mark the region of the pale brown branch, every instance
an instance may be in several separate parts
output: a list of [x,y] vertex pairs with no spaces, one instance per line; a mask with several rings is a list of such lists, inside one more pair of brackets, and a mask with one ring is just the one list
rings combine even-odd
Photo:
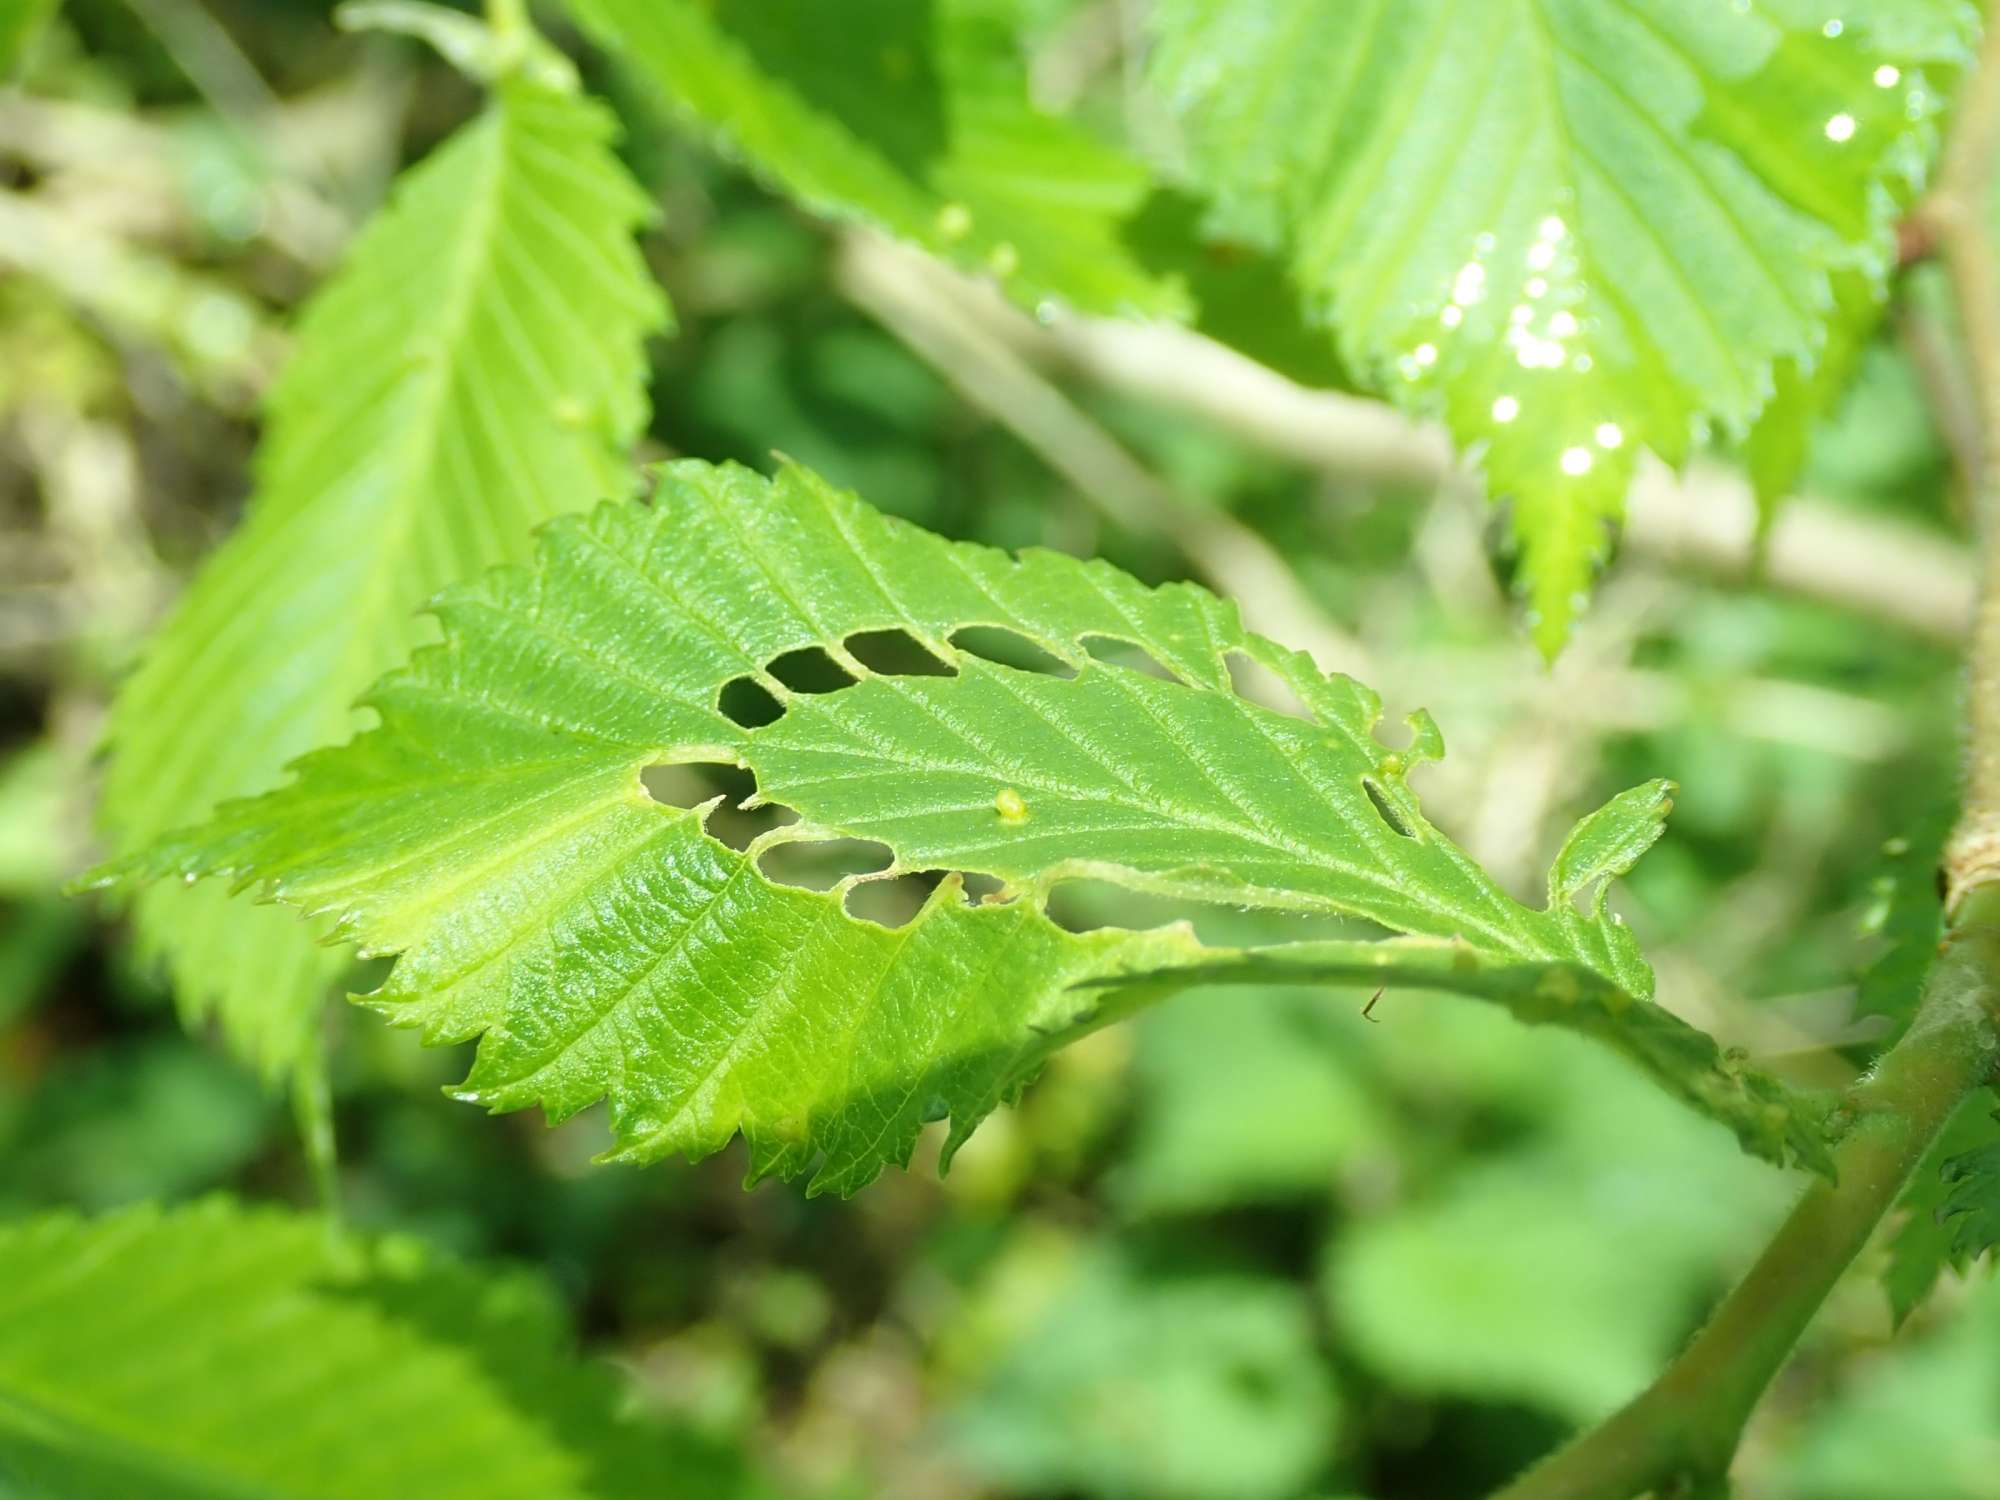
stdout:
[[[1339,392],[1309,389],[1199,334],[1175,327],[1063,317],[1044,331],[1029,325],[1024,335],[1046,360],[1059,360],[1093,380],[1205,418],[1249,443],[1325,472],[1388,486],[1429,489],[1456,476],[1449,441],[1440,428],[1408,418],[1384,403]],[[1863,613],[1928,638],[1955,643],[1963,638],[1972,615],[1975,574],[1963,547],[1928,530],[1889,518],[1855,513],[1807,495],[1786,501],[1765,544],[1762,575],[1772,586]],[[1680,478],[1656,464],[1643,471],[1629,500],[1624,542],[1634,553],[1724,578],[1750,578],[1757,568],[1757,505],[1746,477],[1716,464],[1698,461]]]

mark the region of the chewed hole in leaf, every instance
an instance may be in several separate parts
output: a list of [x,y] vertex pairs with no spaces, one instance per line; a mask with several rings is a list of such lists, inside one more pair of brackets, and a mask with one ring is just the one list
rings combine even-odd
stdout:
[[939,658],[905,630],[881,630],[856,633],[847,637],[843,644],[845,651],[872,673],[890,676],[956,676],[956,668]]
[[1111,636],[1093,634],[1082,637],[1080,643],[1095,661],[1128,669],[1160,680],[1178,682],[1181,678],[1164,666],[1148,651],[1135,643]]
[[819,891],[830,890],[842,880],[857,875],[872,875],[889,868],[894,863],[894,853],[887,845],[871,840],[837,838],[820,840],[802,839],[778,842],[763,851],[757,861],[759,871],[774,883]]
[[1373,778],[1362,777],[1362,786],[1376,812],[1390,829],[1401,837],[1414,839],[1416,835],[1399,810],[1395,808],[1381,787]]
[[941,872],[929,871],[911,873],[888,879],[859,882],[849,889],[844,899],[845,910],[854,918],[890,928],[901,928],[913,920],[929,899],[942,877]]
[[721,795],[735,804],[755,794],[757,786],[752,773],[734,765],[710,762],[681,762],[657,764],[645,767],[641,774],[642,783],[651,799],[664,805],[693,810]]
[[1163,927],[1179,921],[1192,921],[1214,910],[1210,903],[1133,891],[1113,881],[1093,878],[1076,878],[1061,880],[1048,891],[1045,908],[1048,917],[1065,930],[1080,934],[1107,928],[1140,929]]
[[725,683],[718,695],[718,711],[743,729],[756,729],[776,721],[784,712],[783,705],[764,687],[747,675]]
[[825,649],[814,646],[802,648],[782,654],[768,664],[768,673],[794,692],[809,695],[832,693],[855,685],[856,679],[833,659]]
[[704,826],[705,831],[731,849],[742,853],[760,835],[798,821],[793,810],[774,804],[747,810],[741,805],[755,796],[759,787],[750,771],[729,764],[698,762],[648,765],[641,773],[642,784],[650,797],[663,805],[695,810],[720,796],[723,800],[709,811]]
[[964,897],[968,904],[977,905],[1002,900],[1006,889],[1005,882],[996,877],[978,872],[965,872],[961,874]]
[[1034,642],[1014,631],[1000,627],[970,626],[956,631],[950,638],[951,645],[967,654],[1001,666],[1068,679],[1076,676],[1073,668]]
[[1308,722],[1316,722],[1313,715],[1288,685],[1272,670],[1240,650],[1232,650],[1224,657],[1232,685],[1239,696],[1262,707]]

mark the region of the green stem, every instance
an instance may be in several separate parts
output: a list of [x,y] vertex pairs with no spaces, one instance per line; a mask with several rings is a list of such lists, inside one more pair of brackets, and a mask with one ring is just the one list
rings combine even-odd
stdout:
[[2000,886],[1986,885],[1967,897],[1909,1030],[1846,1099],[1856,1122],[1834,1152],[1839,1181],[1811,1186],[1751,1270],[1700,1333],[1651,1388],[1596,1429],[1501,1492],[1495,1500],[1624,1500],[1650,1490],[1665,1495],[1696,1493],[1724,1476],[1751,1412],[1825,1298],[1893,1204],[1957,1105],[1993,1076],[2000,1050]]

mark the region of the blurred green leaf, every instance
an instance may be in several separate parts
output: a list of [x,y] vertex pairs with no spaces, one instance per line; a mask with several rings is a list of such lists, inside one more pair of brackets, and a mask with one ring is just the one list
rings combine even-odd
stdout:
[[1342,1347],[1406,1391],[1537,1405],[1581,1423],[1603,1415],[1649,1382],[1711,1296],[1783,1207],[1785,1188],[1768,1170],[1734,1157],[1711,1133],[1657,1096],[1632,1090],[1617,1066],[1568,1036],[1527,1032],[1514,1047],[1534,1058],[1542,1084],[1530,1133],[1430,1180],[1394,1212],[1353,1220],[1336,1233],[1327,1262],[1326,1284]]
[[1324,997],[1274,989],[1176,1000],[1139,1022],[1133,1080],[1135,1121],[1131,1141],[1115,1170],[1114,1195],[1132,1214],[1149,1215],[1196,1213],[1248,1204],[1322,1199],[1330,1194],[1341,1171],[1392,1133],[1388,1113],[1343,1054],[1348,1038],[1330,1035],[1320,1019]]
[[1875,949],[1860,971],[1857,1006],[1862,1011],[1889,1017],[1901,1028],[1914,1014],[1925,975],[1935,960],[1944,932],[1944,912],[1939,880],[1945,840],[1956,817],[1955,799],[1905,835],[1897,835],[1883,851],[1871,887],[1871,904],[1862,924]]
[[1788,354],[1774,361],[1772,394],[1752,425],[1743,445],[1743,458],[1758,504],[1761,524],[1767,528],[1779,504],[1792,493],[1807,468],[1813,434],[1848,388],[1881,315],[1884,286],[1854,271],[1842,271],[1829,278],[1832,300],[1825,345],[1811,360]]
[[0,1476],[13,1494],[64,1500],[234,1500],[254,1493],[339,1500],[394,1494],[592,1500],[684,1493],[726,1497],[751,1493],[740,1462],[670,1433],[619,1419],[619,1388],[609,1372],[578,1363],[548,1301],[519,1280],[481,1281],[409,1241],[342,1242],[323,1220],[212,1199],[181,1211],[138,1208],[94,1222],[58,1215],[0,1227]]
[[1919,1340],[1906,1341],[1855,1362],[1827,1403],[1807,1418],[1776,1455],[1766,1490],[1775,1500],[1994,1500],[2000,1493],[2000,1345],[2000,1282],[1987,1282],[1946,1323]]
[[1090,311],[1172,316],[1186,311],[1183,294],[1172,282],[1151,275],[1121,242],[1121,227],[1145,199],[1151,180],[1143,167],[1031,104],[1011,30],[972,0],[889,0],[834,8],[808,0],[568,0],[581,23],[612,55],[642,71],[671,100],[758,172],[818,213],[866,222],[996,278],[1012,295],[1032,305],[1049,298]]
[[79,768],[53,741],[39,741],[14,752],[0,762],[0,897],[31,897],[50,891],[72,872],[77,855],[73,815],[77,811],[73,791]]
[[1904,1216],[1891,1241],[1883,1278],[1894,1319],[1899,1325],[1926,1300],[1946,1267],[1964,1265],[2000,1242],[2000,1116],[1995,1113],[1996,1096],[1992,1090],[1979,1090],[1961,1105],[1904,1190],[1897,1208]]
[[120,1207],[148,1197],[176,1197],[213,1189],[246,1166],[264,1146],[274,1112],[249,1075],[182,1037],[139,1037],[58,1056],[29,1088],[0,1096],[0,1202],[37,1207],[67,1203],[93,1210]]
[[42,29],[55,13],[61,0],[0,0],[0,84],[4,84],[23,62]]
[[1084,1251],[1059,1276],[1038,1313],[1013,1322],[1017,1337],[947,1420],[952,1445],[990,1482],[1028,1494],[1079,1492],[1106,1500],[1289,1500],[1305,1492],[1332,1447],[1340,1416],[1329,1375],[1316,1348],[1307,1300],[1290,1283],[1249,1273],[1150,1262],[1141,1256],[1109,1247]]
[[[625,452],[646,417],[640,342],[666,315],[630,237],[651,209],[608,149],[614,125],[600,106],[516,80],[501,86],[485,113],[411,173],[301,319],[297,356],[271,397],[257,492],[244,525],[205,568],[116,701],[102,815],[119,848],[129,848],[271,783],[290,759],[363,723],[352,704],[365,685],[428,633],[414,611],[438,587],[486,564],[526,554],[535,522],[630,488]],[[289,914],[231,901],[218,886],[183,893],[164,887],[143,894],[136,911],[142,946],[165,960],[189,1020],[215,1015],[234,1049],[276,1079],[299,1064],[321,1003],[350,961]]]

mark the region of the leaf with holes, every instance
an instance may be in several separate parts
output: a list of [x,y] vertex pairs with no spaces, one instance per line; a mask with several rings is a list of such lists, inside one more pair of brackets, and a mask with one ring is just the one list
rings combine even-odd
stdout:
[[[417,610],[435,590],[477,568],[529,553],[535,523],[630,488],[624,453],[645,420],[641,339],[666,316],[631,238],[649,206],[609,150],[612,122],[601,106],[517,79],[500,86],[485,113],[412,171],[303,316],[295,357],[271,396],[256,493],[243,527],[206,566],[114,705],[102,816],[116,846],[127,849],[275,782],[288,760],[353,731],[353,699],[427,634]],[[226,900],[220,887],[144,893],[137,910],[141,944],[167,961],[182,1008],[193,1019],[216,1013],[234,1049],[281,1077],[305,1051],[315,1015],[347,961],[281,915]]]
[[[546,529],[535,567],[498,571],[439,600],[445,638],[370,693],[381,727],[299,762],[297,780],[124,863],[103,878],[235,874],[312,913],[329,913],[369,951],[403,955],[374,1003],[439,1040],[484,1036],[464,1095],[502,1109],[538,1102],[559,1118],[607,1096],[621,1158],[713,1151],[741,1129],[756,1173],[813,1171],[814,1186],[849,1190],[908,1153],[924,1120],[950,1114],[952,1147],[1057,1044],[1152,997],[1204,954],[1186,931],[1066,933],[1043,914],[1054,884],[1090,876],[1169,896],[1363,919],[1495,965],[1565,965],[1644,1005],[1651,971],[1602,892],[1658,835],[1670,787],[1637,788],[1582,824],[1557,861],[1545,908],[1515,902],[1426,820],[1405,777],[1443,747],[1424,714],[1401,752],[1377,742],[1375,695],[1242,628],[1235,607],[1187,584],[1150,589],[1105,564],[947,542],[877,513],[796,466],[773,479],[685,462],[662,469],[653,504],[613,504]],[[717,761],[753,772],[758,803],[797,813],[738,854],[703,829],[705,814],[651,799],[642,773]],[[823,893],[776,884],[761,863],[788,847],[836,838],[879,842],[891,863]],[[912,922],[892,930],[843,909],[871,880],[950,871]],[[1000,883],[979,905],[959,898],[962,875]],[[1392,963],[1427,962],[1432,949],[1386,949]]]
[[1016,39],[1004,21],[973,0],[880,0],[854,7],[806,0],[568,0],[586,31],[756,170],[818,213],[866,222],[994,278],[1029,306],[1050,298],[1090,311],[1176,317],[1187,310],[1179,287],[1149,272],[1125,242],[1126,224],[1151,190],[1147,169],[1031,104]]
[[1962,0],[1852,0],[1838,9],[1804,0],[1689,5],[1673,0],[1384,0],[1335,7],[1314,0],[1164,0],[1154,8],[1156,82],[1188,128],[1192,174],[1212,196],[1219,225],[1263,243],[1287,245],[1304,291],[1328,309],[1347,364],[1409,407],[1442,414],[1460,443],[1483,445],[1490,488],[1511,501],[1538,641],[1557,649],[1603,552],[1642,447],[1675,464],[1712,422],[1740,435],[1771,397],[1781,364],[1799,379],[1818,364],[1837,320],[1834,278],[1849,274],[1870,308],[1894,262],[1893,224],[1936,146],[1936,117],[1977,16]]
[[225,1500],[367,1500],[391,1494],[526,1500],[612,1500],[677,1492],[722,1497],[760,1495],[738,1460],[703,1440],[623,1417],[619,1382],[573,1357],[555,1302],[534,1282],[483,1277],[406,1239],[340,1241],[320,1218],[211,1200],[166,1213],[146,1206],[92,1221],[59,1214],[0,1226],[0,1492],[13,1496],[83,1500]]

